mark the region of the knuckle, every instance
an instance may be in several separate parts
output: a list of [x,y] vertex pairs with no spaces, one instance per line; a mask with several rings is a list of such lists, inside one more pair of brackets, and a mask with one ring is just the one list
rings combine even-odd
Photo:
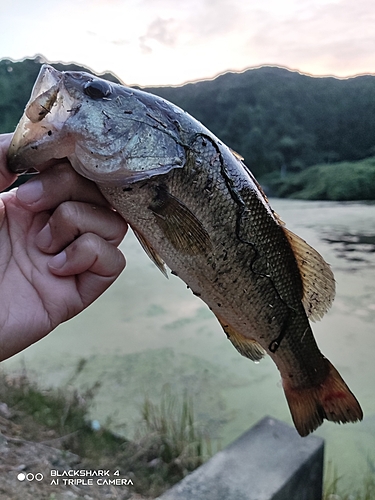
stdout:
[[95,235],[100,239],[106,240],[111,245],[118,246],[124,237],[127,231],[127,224],[123,218],[117,213],[110,209],[92,204],[81,202],[66,201],[60,204],[55,210],[50,219],[50,226],[54,235],[62,235],[63,239],[76,239],[78,236],[88,234]]
[[81,216],[82,211],[82,207],[77,203],[71,201],[67,201],[60,204],[56,209],[53,215],[56,221],[63,221],[71,225],[76,225]]
[[42,181],[47,192],[52,192],[56,195],[61,192],[64,197],[63,193],[67,190],[67,186],[75,185],[74,184],[77,180],[78,175],[67,161],[62,163],[58,163],[50,167],[44,171],[40,173],[38,177]]
[[97,256],[103,252],[103,246],[105,242],[101,237],[94,233],[89,232],[82,234],[79,238],[79,243],[82,248],[82,250],[86,252],[91,255],[95,255]]
[[62,202],[55,210],[50,218],[49,223],[54,240],[58,243],[61,242],[66,242],[76,239],[82,233],[81,214],[80,215],[81,209],[75,202]]

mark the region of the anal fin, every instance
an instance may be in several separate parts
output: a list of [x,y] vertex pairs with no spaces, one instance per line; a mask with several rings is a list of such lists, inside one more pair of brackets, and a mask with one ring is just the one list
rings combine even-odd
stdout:
[[245,337],[239,333],[232,327],[226,322],[217,316],[216,316],[228,338],[240,354],[249,359],[253,361],[259,361],[265,356],[265,352],[261,345],[254,339]]

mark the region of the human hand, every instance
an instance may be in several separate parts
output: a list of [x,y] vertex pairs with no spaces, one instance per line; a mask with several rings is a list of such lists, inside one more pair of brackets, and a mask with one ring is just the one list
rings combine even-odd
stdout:
[[[125,235],[127,228],[125,221],[111,209],[95,184],[78,175],[67,162],[48,169],[15,190],[0,194],[0,361],[6,359],[47,335],[59,324],[75,316],[89,305],[111,285],[125,266],[125,258],[117,247]],[[0,190],[9,186],[16,178],[6,170],[6,154],[12,134],[0,135]]]
[[16,180],[17,176],[9,171],[6,167],[6,157],[9,146],[12,138],[12,134],[8,133],[9,134],[0,134],[0,192],[8,187]]

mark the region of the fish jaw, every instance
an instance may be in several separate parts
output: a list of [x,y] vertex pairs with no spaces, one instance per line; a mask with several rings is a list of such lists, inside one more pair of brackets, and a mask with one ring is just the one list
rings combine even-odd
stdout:
[[21,174],[33,167],[40,165],[54,158],[58,159],[66,157],[72,152],[73,145],[64,127],[65,123],[70,117],[74,108],[74,100],[64,89],[62,77],[62,73],[47,65],[43,65],[32,91],[31,97],[26,106],[25,111],[14,133],[8,152],[8,168],[14,173]]

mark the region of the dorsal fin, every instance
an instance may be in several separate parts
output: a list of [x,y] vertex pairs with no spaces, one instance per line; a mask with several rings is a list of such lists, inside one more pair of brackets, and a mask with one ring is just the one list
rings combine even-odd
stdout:
[[133,227],[132,228],[134,233],[141,245],[144,250],[149,257],[154,263],[158,269],[162,272],[164,276],[168,278],[166,267],[164,262],[155,250],[144,236]]
[[273,210],[272,211],[272,212],[278,224],[284,227],[285,225],[285,223],[281,218],[278,213]]
[[330,267],[319,253],[301,238],[289,230],[285,227],[282,227],[294,252],[302,280],[303,284],[303,296],[302,300],[305,311],[310,320],[316,321],[321,319],[331,306],[335,296],[335,282],[333,273]]

